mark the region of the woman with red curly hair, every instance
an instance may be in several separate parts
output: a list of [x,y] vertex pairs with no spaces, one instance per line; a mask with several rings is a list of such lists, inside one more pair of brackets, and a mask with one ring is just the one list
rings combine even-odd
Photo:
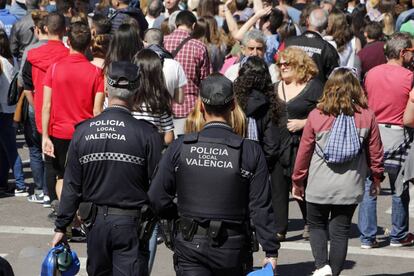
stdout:
[[[271,176],[278,181],[272,181],[273,205],[275,213],[277,226],[276,233],[280,241],[285,239],[288,226],[288,217],[289,195],[291,184],[291,177],[301,136],[309,113],[315,108],[318,101],[322,94],[323,88],[323,84],[317,79],[318,71],[317,67],[313,60],[301,49],[293,47],[288,47],[279,54],[277,65],[278,65],[281,80],[275,85],[276,93],[286,103],[287,119],[286,127],[291,135],[282,143],[286,147],[282,150],[280,161],[276,164]],[[306,204],[302,201],[298,201],[305,224],[303,235],[304,240],[309,238],[309,232],[306,219]]]

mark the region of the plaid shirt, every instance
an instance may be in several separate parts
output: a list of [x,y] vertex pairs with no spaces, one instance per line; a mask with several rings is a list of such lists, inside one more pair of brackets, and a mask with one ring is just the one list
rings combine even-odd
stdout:
[[[327,163],[335,164],[339,164],[347,162],[353,160],[361,151],[361,142],[359,136],[358,131],[355,124],[355,120],[353,116],[347,116],[342,113],[335,118],[328,138],[322,155]],[[320,146],[317,143],[316,151],[317,153]]]
[[[199,95],[199,88],[200,82],[210,74],[211,67],[206,46],[201,42],[195,39],[191,39],[184,45],[178,53],[175,58],[182,66],[189,82],[184,87],[184,103],[182,104],[173,103],[173,109],[174,117],[179,118],[184,118],[191,112]],[[165,37],[164,42],[164,46],[169,52],[173,52],[185,38],[190,35],[187,31],[178,29],[176,29],[173,33]]]

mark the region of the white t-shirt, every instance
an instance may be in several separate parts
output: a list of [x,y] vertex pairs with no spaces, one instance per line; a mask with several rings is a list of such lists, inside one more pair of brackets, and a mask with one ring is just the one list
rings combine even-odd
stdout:
[[[240,65],[241,64],[237,63],[228,68],[224,75],[230,80],[233,82],[235,81],[235,80],[238,76]],[[276,64],[271,64],[269,67],[269,72],[271,77],[272,83],[272,84],[276,83],[279,79],[278,75],[278,68],[274,65]]]
[[[173,59],[164,59],[163,71],[166,85],[166,87],[168,91],[172,98],[174,98],[174,93],[175,89],[180,88],[187,84],[187,79],[183,68],[180,63],[176,61]],[[104,109],[108,107],[108,101],[106,97],[104,104]]]
[[145,15],[145,18],[148,24],[148,28],[152,28],[153,24],[155,20],[155,18],[153,18],[147,15],[146,17]]
[[174,93],[175,89],[180,88],[187,84],[187,79],[183,68],[180,63],[176,61],[173,59],[164,59],[163,71],[166,84],[166,87],[172,97],[174,97]]
[[[338,65],[342,66],[355,67],[355,63],[354,65],[356,54],[356,39],[354,36],[353,39],[346,44],[345,47],[342,52],[338,52],[338,54],[340,58],[340,64]],[[337,45],[332,36],[325,36],[324,39],[337,49]]]

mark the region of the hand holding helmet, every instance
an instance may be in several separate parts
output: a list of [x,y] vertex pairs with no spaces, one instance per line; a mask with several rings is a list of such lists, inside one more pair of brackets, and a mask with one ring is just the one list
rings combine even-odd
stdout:
[[80,262],[76,252],[71,250],[67,244],[60,244],[50,249],[44,260],[42,264],[41,272],[41,276],[50,276],[57,275],[56,272],[60,272],[61,276],[74,276],[79,272],[80,268]]

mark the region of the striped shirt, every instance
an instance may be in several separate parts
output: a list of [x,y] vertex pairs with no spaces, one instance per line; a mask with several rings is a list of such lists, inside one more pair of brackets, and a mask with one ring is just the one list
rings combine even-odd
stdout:
[[145,120],[155,125],[160,133],[163,133],[174,130],[173,119],[172,115],[167,115],[169,114],[165,113],[161,115],[155,114],[150,113],[152,112],[148,112],[146,107],[142,105],[143,112],[133,111],[132,114],[134,118],[139,119]]

